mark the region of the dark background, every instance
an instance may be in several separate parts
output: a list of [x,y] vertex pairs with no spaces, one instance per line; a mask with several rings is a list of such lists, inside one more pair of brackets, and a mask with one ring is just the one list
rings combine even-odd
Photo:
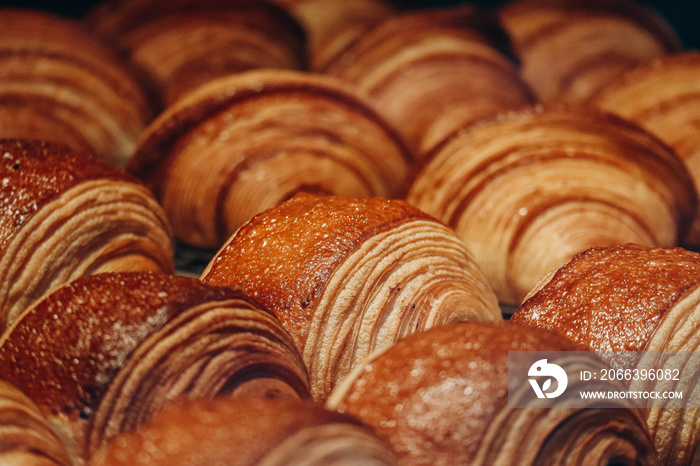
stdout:
[[[684,44],[688,48],[700,49],[700,0],[638,0],[643,4],[655,9],[673,25]],[[41,9],[65,16],[79,18],[100,1],[98,0],[59,1],[39,0],[29,0],[21,1],[0,1],[0,6],[24,7]],[[508,2],[508,0],[474,0],[461,2],[457,0],[395,0],[394,3],[403,8],[413,8],[439,6],[448,6],[463,3],[478,5],[487,8],[496,8]]]

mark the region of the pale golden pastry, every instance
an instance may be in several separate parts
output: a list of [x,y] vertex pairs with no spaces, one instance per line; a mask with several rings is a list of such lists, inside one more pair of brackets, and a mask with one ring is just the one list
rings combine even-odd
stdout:
[[[562,464],[571,465],[612,464],[651,465],[658,464],[653,445],[640,414],[623,402],[612,402],[606,407],[573,408],[567,405],[568,394],[577,393],[580,381],[570,377],[565,395],[549,400],[552,407],[542,407],[536,400],[519,409],[509,405],[509,351],[580,351],[580,347],[554,332],[520,327],[506,323],[456,323],[435,328],[408,336],[389,348],[372,356],[349,375],[333,392],[327,404],[327,408],[358,417],[389,442],[403,465],[413,466]],[[592,354],[569,360],[568,373],[574,368],[595,371],[605,366]],[[530,386],[524,382],[521,389],[531,391]]]
[[121,434],[91,461],[91,466],[131,466],[145,463],[151,466],[211,466],[351,466],[356,465],[379,466],[397,465],[397,461],[390,448],[376,437],[373,431],[351,417],[326,410],[317,405],[287,400],[255,398],[235,398],[237,399],[192,400],[178,403],[156,415],[149,424],[133,432]]
[[193,89],[213,79],[250,69],[262,68],[305,69],[305,35],[300,25],[286,11],[274,4],[263,0],[111,0],[98,5],[85,17],[85,23],[98,34],[108,39],[124,50],[134,66],[140,70],[160,99],[161,105],[168,106]]
[[501,22],[512,38],[513,46],[521,64],[521,74],[541,101],[581,102],[605,84],[629,69],[664,55],[681,49],[681,42],[670,24],[656,12],[642,3],[632,0],[515,0],[502,7],[499,12]]
[[412,157],[396,134],[353,87],[329,76],[285,70],[254,70],[211,81],[166,110],[146,130],[129,167],[130,171],[146,181],[153,190],[167,212],[177,238],[191,245],[217,249],[243,224],[255,215],[282,202],[301,191],[361,197],[395,197],[403,194]]
[[50,428],[46,419],[37,406],[27,396],[14,386],[4,380],[0,380],[0,464],[7,466],[72,466],[68,455],[60,440],[56,436]]
[[0,340],[0,375],[26,394],[37,406],[66,447],[72,462],[77,465],[86,464],[93,454],[121,432],[132,430],[148,422],[155,413],[179,399],[247,396],[309,398],[307,372],[291,338],[271,312],[238,291],[204,284],[193,278],[149,272],[105,273],[79,278],[51,293],[24,312]]
[[529,89],[520,78],[516,65],[509,55],[508,39],[494,16],[483,10],[470,5],[459,7],[413,11],[391,17],[364,34],[328,65],[323,71],[354,83],[361,90],[369,95],[382,115],[398,129],[418,158],[451,132],[467,123],[491,116],[503,110],[518,107],[535,101]]
[[[643,359],[633,367],[676,368],[682,372],[677,386],[669,386],[662,381],[639,382],[636,388],[646,390],[664,390],[685,389],[684,398],[691,400],[700,398],[700,388],[697,384],[698,368],[670,359],[674,352],[697,352],[700,348],[699,332],[700,312],[700,255],[681,248],[650,248],[629,244],[605,248],[593,248],[575,256],[570,262],[543,279],[513,315],[512,322],[519,325],[543,328],[562,334],[589,349],[597,351],[606,359],[606,352],[637,351],[662,352],[660,359],[647,362]],[[680,409],[676,407],[665,409],[663,403],[643,411],[650,431],[663,464],[676,465],[692,464],[700,438],[700,410],[696,408]]]
[[[615,113],[644,127],[655,134],[671,146],[686,163],[695,182],[696,188],[700,186],[700,96],[700,54],[696,51],[688,51],[663,57],[629,71],[604,87],[591,99],[589,103],[602,109]],[[696,218],[684,243],[693,246],[700,246],[700,214],[696,214]]]
[[0,140],[0,273],[0,329],[4,329],[29,305],[50,290],[80,276],[99,272],[149,270],[173,272],[173,246],[170,226],[164,212],[148,189],[136,179],[96,158],[61,145],[36,141],[16,140]]
[[124,167],[135,147],[139,136],[154,114],[143,87],[116,51],[105,44],[74,21],[42,12],[22,9],[0,8],[0,104],[0,138],[25,138],[45,140],[66,144],[76,149],[92,153],[116,167]]
[[219,252],[202,275],[203,281],[242,289],[258,299],[278,316],[295,341],[310,371],[313,397],[322,401],[336,383],[375,349],[386,346],[409,334],[449,322],[468,320],[498,321],[502,319],[495,295],[464,245],[446,226],[402,201],[377,198],[365,199],[300,194],[281,205],[258,215],[240,229]]
[[451,226],[468,246],[502,302],[516,306],[543,275],[567,262],[574,255],[592,246],[606,246],[629,242],[655,246],[677,245],[689,226],[697,207],[697,194],[688,170],[674,151],[647,131],[613,115],[582,107],[538,105],[507,113],[466,128],[443,141],[431,155],[430,160],[416,178],[408,195],[408,201]]

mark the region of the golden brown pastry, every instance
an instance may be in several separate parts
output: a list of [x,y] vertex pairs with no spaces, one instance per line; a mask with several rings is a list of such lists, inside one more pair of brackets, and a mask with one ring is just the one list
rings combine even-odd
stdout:
[[4,329],[32,302],[51,289],[79,276],[105,271],[154,270],[168,272],[173,271],[173,247],[169,224],[165,214],[148,189],[137,180],[100,160],[62,145],[35,141],[15,140],[0,140],[0,300],[0,329]]
[[468,246],[502,302],[517,305],[543,275],[567,262],[573,255],[590,247],[632,242],[653,246],[674,246],[688,228],[697,206],[697,196],[688,170],[672,150],[648,132],[615,116],[580,107],[544,106],[539,105],[508,113],[467,128],[445,140],[431,155],[430,161],[418,175],[408,195],[408,201],[451,226]]
[[[543,408],[535,401],[523,408],[509,407],[509,351],[578,351],[579,347],[566,338],[544,330],[519,327],[505,323],[458,323],[442,326],[408,336],[386,350],[372,356],[350,374],[332,393],[326,407],[357,417],[390,443],[402,464],[411,465],[578,464],[657,464],[654,449],[642,419],[636,410],[630,409],[623,402],[613,403],[607,407],[572,408],[567,406],[567,400],[581,382],[570,376],[564,395],[550,400],[553,407]],[[591,353],[568,361],[578,369],[599,370],[603,364]],[[574,375],[573,366],[564,366]],[[523,389],[530,391],[530,386],[524,382]]]
[[297,18],[307,32],[308,38],[308,47],[309,66],[311,70],[321,71],[355,41],[376,25],[396,14],[396,10],[389,2],[382,0],[273,0],[289,11]]
[[112,41],[128,54],[130,60],[145,76],[160,98],[161,104],[168,106],[191,90],[215,78],[250,69],[261,68],[301,69],[305,67],[305,35],[300,25],[286,11],[272,3],[262,0],[112,0],[98,5],[85,17],[86,24],[98,34]]
[[515,64],[508,56],[507,38],[494,16],[473,6],[467,5],[462,7],[415,11],[395,16],[381,23],[356,41],[326,67],[324,71],[352,82],[371,97],[379,111],[399,130],[411,149],[420,157],[429,149],[452,131],[467,123],[491,116],[502,110],[518,107],[534,101],[530,91],[520,78]]
[[[686,163],[695,182],[696,188],[700,186],[700,133],[697,129],[700,125],[700,54],[696,51],[687,51],[658,59],[629,71],[604,87],[591,99],[590,103],[602,109],[615,113],[644,127],[655,134],[671,146]],[[700,246],[700,215],[696,214],[696,219],[686,240],[686,244]]]
[[79,278],[50,294],[27,310],[5,334],[0,342],[0,374],[34,401],[66,446],[73,462],[81,464],[120,432],[134,429],[147,422],[157,411],[180,398],[210,398],[218,396],[309,397],[307,373],[293,342],[274,315],[238,291],[204,284],[193,278],[147,272],[107,273]]
[[377,198],[362,199],[299,194],[290,200],[255,217],[240,229],[219,252],[201,276],[204,282],[241,288],[259,300],[276,314],[293,337],[310,371],[314,399],[323,400],[338,380],[376,348],[385,346],[408,334],[448,322],[463,320],[502,320],[495,296],[464,246],[449,228],[402,201]]
[[675,32],[665,19],[647,6],[633,0],[516,0],[505,5],[500,11],[501,22],[512,38],[514,49],[522,65],[521,75],[543,102],[561,101],[570,102],[581,102],[612,79],[629,69],[658,57],[681,49],[681,43]]
[[370,107],[352,86],[327,76],[283,70],[255,70],[212,81],[193,92],[163,113],[147,129],[129,167],[130,171],[148,182],[163,205],[173,225],[176,237],[189,244],[217,249],[244,223],[257,214],[280,203],[301,191],[364,197],[374,196],[391,197],[400,195],[405,187],[410,155],[396,134]]
[[[515,324],[548,329],[564,335],[589,349],[596,350],[613,365],[621,364],[612,352],[632,351],[665,352],[660,360],[651,361],[651,368],[684,368],[682,364],[665,360],[675,351],[697,352],[700,348],[697,336],[700,313],[700,254],[680,248],[649,248],[633,244],[603,248],[592,248],[576,256],[568,263],[542,280],[511,318]],[[663,464],[691,464],[700,438],[700,409],[665,408],[661,404],[643,411]],[[686,367],[677,388],[688,381],[697,380],[697,368]],[[685,387],[684,397],[690,400],[700,397],[700,389],[695,382],[693,387]],[[654,390],[654,380],[646,390]]]
[[149,424],[133,432],[122,434],[95,457],[91,466],[129,466],[146,463],[152,466],[186,465],[191,466],[256,466],[397,465],[396,459],[390,448],[378,439],[372,431],[351,417],[326,410],[314,404],[288,400],[253,398],[235,398],[237,399],[193,400],[178,403],[157,414]]
[[153,115],[153,111],[140,84],[115,51],[73,21],[38,11],[4,8],[0,8],[0,102],[0,137],[41,139],[67,144],[75,149],[90,152],[118,167],[123,167],[134,149],[139,135]]
[[70,466],[71,463],[63,445],[50,428],[46,419],[37,406],[27,396],[14,386],[4,380],[0,380],[0,464],[8,466]]

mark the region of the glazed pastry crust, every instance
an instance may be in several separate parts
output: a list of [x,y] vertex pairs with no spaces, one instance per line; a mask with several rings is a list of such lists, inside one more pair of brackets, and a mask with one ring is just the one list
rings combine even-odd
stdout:
[[147,422],[154,413],[179,398],[209,398],[222,395],[237,396],[241,394],[272,397],[308,398],[308,374],[291,339],[272,313],[261,308],[259,304],[236,290],[204,284],[195,279],[158,273],[137,272],[133,273],[106,273],[80,278],[56,290],[27,310],[3,336],[0,342],[0,373],[35,402],[65,445],[73,461],[80,465],[98,449],[124,430],[131,430]]
[[[400,460],[406,464],[425,465],[473,464],[478,465],[511,464],[516,456],[518,464],[538,464],[565,457],[568,464],[604,464],[617,456],[632,461],[655,463],[654,450],[642,419],[635,411],[619,406],[602,409],[570,408],[559,398],[555,409],[530,406],[526,409],[509,407],[509,351],[582,351],[580,346],[562,336],[546,330],[519,327],[504,323],[459,323],[442,326],[408,336],[385,350],[374,354],[358,367],[335,388],[325,406],[353,415],[372,427],[391,444]],[[578,367],[604,367],[594,355],[577,360]],[[573,390],[577,381],[570,379]]]
[[401,200],[365,199],[299,194],[288,201],[255,217],[238,231],[215,257],[201,276],[205,282],[238,288],[255,297],[275,313],[294,339],[309,369],[314,400],[322,400],[345,374],[377,348],[389,345],[406,335],[449,322],[467,320],[490,321],[503,319],[495,295],[464,245],[447,227]]
[[632,244],[607,248],[592,248],[575,256],[571,261],[556,271],[550,280],[521,305],[511,319],[516,324],[546,328],[566,336],[584,346],[601,351],[642,351],[666,313],[677,301],[700,285],[700,255],[681,248],[650,248]]
[[[375,198],[345,203],[334,198],[319,199],[315,196],[302,194],[275,209],[275,216],[258,216],[243,226],[223,248],[203,274],[203,280],[216,285],[244,283],[244,288],[265,305],[277,310],[278,316],[303,347],[312,320],[310,303],[321,294],[328,278],[348,254],[360,245],[367,237],[402,223],[430,217],[402,201],[391,201]],[[334,215],[325,215],[329,211],[334,211]],[[320,238],[331,238],[320,243]],[[274,251],[274,257],[270,256],[268,251]]]
[[2,210],[0,217],[0,291],[3,326],[7,325],[44,293],[81,275],[110,271],[155,270],[169,273],[173,271],[173,246],[169,221],[151,193],[136,179],[94,157],[57,144],[36,141],[14,140],[0,140],[0,190]]

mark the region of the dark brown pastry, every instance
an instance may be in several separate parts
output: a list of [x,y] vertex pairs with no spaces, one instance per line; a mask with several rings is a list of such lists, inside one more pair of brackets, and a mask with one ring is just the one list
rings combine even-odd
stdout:
[[[615,113],[644,127],[659,137],[671,146],[686,163],[695,182],[696,188],[700,187],[700,99],[700,53],[696,51],[687,51],[658,59],[629,71],[604,87],[591,99],[590,103],[604,110]],[[698,213],[685,243],[694,246],[700,246],[700,213]]]
[[23,393],[14,386],[0,379],[0,464],[11,466],[72,466],[66,450],[61,442],[51,429],[46,419],[37,406]]
[[[541,281],[511,318],[515,324],[548,329],[564,335],[585,347],[597,351],[613,365],[619,365],[614,352],[631,351],[662,352],[662,360],[654,360],[652,369],[673,367],[682,371],[684,366],[668,358],[676,351],[697,352],[700,348],[697,336],[700,319],[700,255],[681,248],[650,248],[630,244],[604,248],[593,248],[575,256],[571,261]],[[643,411],[663,464],[691,464],[700,440],[700,411],[696,408],[680,409],[676,407],[664,409],[664,403]],[[698,369],[688,366],[678,384],[691,382],[683,396],[691,402],[700,398],[700,388],[697,384]],[[653,390],[657,381],[652,381],[647,390]],[[630,367],[641,367],[642,361]],[[665,382],[660,380],[657,390]],[[668,386],[663,390],[674,390]]]
[[215,78],[251,69],[268,68],[305,69],[305,35],[300,25],[283,9],[272,3],[261,0],[112,0],[100,4],[86,16],[86,24],[98,34],[110,40],[127,53],[135,67],[141,70],[159,96],[162,104],[168,106],[193,89]]
[[79,278],[50,294],[27,310],[5,334],[0,342],[0,374],[34,401],[64,443],[74,464],[81,464],[122,431],[133,430],[149,421],[154,414],[177,399],[249,395],[255,396],[305,398],[309,396],[306,370],[291,338],[272,314],[238,291],[204,284],[193,278],[145,272],[108,273]]
[[54,287],[61,285],[78,276],[106,271],[154,270],[168,272],[173,271],[173,248],[169,223],[163,211],[147,188],[134,178],[96,158],[61,145],[35,141],[15,140],[0,140],[0,319],[0,328],[4,329],[32,302]]
[[541,101],[548,102],[554,101],[581,102],[601,87],[625,71],[661,56],[681,50],[681,43],[675,32],[665,19],[647,6],[633,0],[516,0],[505,5],[500,11],[501,22],[512,38],[513,46],[521,63],[521,73],[524,79],[533,89]]
[[258,215],[240,229],[219,252],[201,278],[206,282],[243,289],[277,314],[294,339],[310,371],[314,399],[323,400],[338,380],[373,351],[416,331],[458,320],[502,320],[501,314],[494,294],[462,242],[444,225],[402,201],[376,198],[361,199],[300,194],[277,207]]
[[76,149],[92,153],[118,167],[124,167],[136,144],[138,137],[154,114],[142,87],[117,53],[74,21],[32,10],[0,8],[0,137],[42,139],[66,144]]
[[150,423],[134,432],[122,434],[95,457],[91,466],[129,466],[146,463],[152,466],[186,465],[191,466],[283,466],[369,465],[373,466],[396,465],[397,461],[390,448],[376,437],[371,430],[349,416],[326,410],[317,405],[290,400],[237,398],[210,400],[190,400],[176,404],[156,415]]
[[[581,349],[569,340],[549,331],[520,327],[506,323],[458,323],[442,326],[408,336],[386,350],[368,359],[348,376],[333,392],[327,404],[328,408],[356,416],[389,442],[402,464],[412,465],[577,464],[657,464],[654,449],[642,419],[637,411],[615,402],[607,407],[571,408],[566,402],[581,381],[570,378],[564,395],[550,400],[553,407],[543,408],[536,401],[521,408],[509,407],[509,351],[576,351]],[[577,369],[599,370],[603,364],[591,352],[590,357],[581,356],[577,361]],[[530,391],[530,386],[524,382],[523,388]]]
[[418,175],[408,195],[408,201],[451,226],[469,247],[502,302],[517,305],[543,275],[567,262],[574,255],[592,246],[606,246],[628,242],[657,246],[675,246],[687,230],[697,207],[697,194],[688,170],[673,150],[642,128],[609,114],[582,107],[538,105],[502,115],[466,128],[445,140],[430,156],[430,161]]
[[146,130],[129,167],[132,172],[148,182],[165,208],[173,225],[176,237],[189,244],[217,249],[244,223],[257,214],[280,203],[301,191],[362,197],[376,196],[394,197],[403,193],[411,157],[398,137],[352,86],[324,75],[281,70],[255,70],[212,81],[193,92],[160,115]]
[[507,38],[494,16],[476,7],[468,5],[454,8],[415,11],[392,17],[363,35],[327,66],[324,71],[354,83],[373,100],[379,111],[399,130],[411,149],[420,157],[448,134],[467,123],[491,116],[503,110],[514,108],[533,102],[533,95],[520,78],[515,64],[508,56]]

